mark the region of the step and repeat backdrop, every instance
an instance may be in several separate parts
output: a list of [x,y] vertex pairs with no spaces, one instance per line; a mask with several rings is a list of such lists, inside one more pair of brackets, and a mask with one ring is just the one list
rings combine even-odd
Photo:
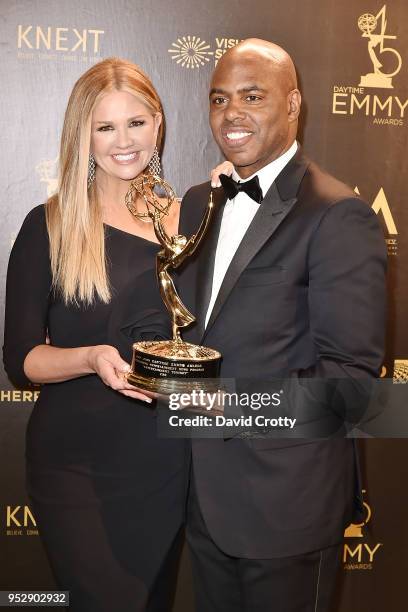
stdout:
[[[57,189],[58,146],[65,106],[74,81],[91,65],[111,55],[136,61],[151,77],[163,101],[168,126],[163,161],[165,178],[173,184],[180,197],[190,185],[206,180],[210,171],[221,159],[208,127],[208,83],[214,66],[225,51],[247,37],[260,37],[276,42],[291,52],[297,67],[304,102],[299,138],[307,154],[358,192],[379,215],[389,252],[389,315],[387,329],[387,353],[382,374],[397,384],[408,383],[408,196],[408,6],[406,0],[359,0],[334,2],[327,0],[258,0],[254,3],[237,0],[120,0],[56,1],[42,0],[1,1],[2,24],[1,33],[1,163],[0,292],[3,307],[6,269],[12,243],[27,212]],[[408,561],[408,528],[406,518],[408,506],[408,445],[405,439],[361,439],[366,516],[362,524],[349,526],[344,535],[343,568],[336,612],[403,612]],[[2,371],[0,379],[0,589],[50,589],[54,586],[24,485],[24,431],[35,399],[34,392],[14,389]],[[188,555],[184,553],[175,608],[176,612],[194,612]]]

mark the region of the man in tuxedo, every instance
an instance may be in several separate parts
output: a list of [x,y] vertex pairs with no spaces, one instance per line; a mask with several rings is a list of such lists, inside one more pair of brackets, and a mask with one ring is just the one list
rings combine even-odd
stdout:
[[[284,378],[301,385],[302,380],[364,380],[378,376],[383,357],[385,294],[385,245],[375,213],[350,188],[333,178],[304,156],[296,140],[301,97],[292,60],[282,48],[265,41],[250,38],[229,50],[219,61],[212,77],[210,95],[210,124],[216,142],[234,167],[232,180],[222,176],[222,187],[215,190],[215,214],[209,233],[180,278],[181,295],[198,319],[183,337],[222,352],[221,377],[251,380],[253,390],[261,379]],[[236,436],[219,439],[192,439],[192,470],[188,514],[188,539],[191,550],[198,612],[331,612],[330,599],[339,562],[344,529],[361,511],[362,504],[354,442],[340,435],[314,439]],[[182,203],[181,232],[191,236],[200,223],[211,189],[209,182],[189,189]]]

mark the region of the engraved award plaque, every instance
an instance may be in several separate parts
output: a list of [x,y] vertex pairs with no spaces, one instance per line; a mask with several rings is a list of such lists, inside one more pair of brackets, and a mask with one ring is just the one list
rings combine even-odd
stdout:
[[[135,386],[162,394],[179,393],[188,393],[194,390],[216,389],[215,380],[218,376],[221,354],[214,349],[185,342],[181,338],[180,329],[189,325],[196,319],[183,303],[178,294],[170,274],[175,269],[194,253],[204,236],[211,220],[214,205],[211,191],[206,211],[197,232],[189,238],[182,235],[168,236],[162,223],[162,217],[167,214],[175,198],[174,191],[168,183],[159,177],[151,174],[145,174],[132,182],[125,200],[127,206],[134,216],[153,223],[156,236],[162,247],[156,258],[156,271],[161,296],[171,318],[172,330],[172,339],[161,341],[146,341],[136,342],[133,346],[132,370],[127,376],[128,381]],[[135,201],[139,198],[144,202],[145,212],[140,213],[135,206]],[[154,190],[158,186],[165,194],[164,198],[156,196]]]

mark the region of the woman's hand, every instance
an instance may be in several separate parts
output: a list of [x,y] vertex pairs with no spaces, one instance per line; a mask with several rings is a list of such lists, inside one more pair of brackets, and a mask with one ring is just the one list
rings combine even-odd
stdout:
[[135,387],[127,382],[125,375],[130,371],[131,367],[127,362],[122,359],[116,348],[110,345],[99,345],[84,347],[62,348],[53,346],[47,343],[33,347],[24,360],[24,373],[31,382],[39,384],[58,383],[95,373],[99,376],[104,383],[113,389],[129,397],[142,400],[151,403],[156,394]]
[[122,394],[135,399],[139,399],[144,401],[150,403],[155,395],[131,385],[126,379],[126,375],[130,372],[131,366],[125,361],[121,357],[118,351],[115,347],[108,345],[96,345],[89,348],[89,354],[88,358],[89,366],[101,379],[106,385]]
[[233,166],[231,162],[225,161],[219,165],[211,171],[211,187],[215,188],[216,187],[220,187],[221,183],[219,179],[220,174],[224,174],[228,176],[231,176],[233,170]]

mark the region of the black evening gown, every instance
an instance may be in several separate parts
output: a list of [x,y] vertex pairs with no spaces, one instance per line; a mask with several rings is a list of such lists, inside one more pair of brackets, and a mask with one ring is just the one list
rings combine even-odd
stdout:
[[[41,536],[59,587],[70,592],[72,612],[133,612],[145,610],[163,612],[171,609],[169,602],[174,587],[181,529],[183,523],[188,449],[183,440],[159,438],[157,434],[155,409],[143,402],[128,398],[106,386],[97,375],[88,375],[64,382],[44,385],[29,421],[26,440],[27,484]],[[45,343],[47,330],[52,345],[63,348],[107,344],[115,346],[125,360],[130,361],[132,343],[137,340],[169,337],[169,324],[160,297],[154,273],[155,258],[159,245],[110,226],[105,226],[105,242],[112,296],[109,305],[98,301],[91,307],[66,306],[51,290],[49,248],[44,206],[38,206],[27,215],[13,248],[8,269],[4,353],[5,367],[12,381],[21,387],[30,384],[23,371],[24,358],[34,346]]]

